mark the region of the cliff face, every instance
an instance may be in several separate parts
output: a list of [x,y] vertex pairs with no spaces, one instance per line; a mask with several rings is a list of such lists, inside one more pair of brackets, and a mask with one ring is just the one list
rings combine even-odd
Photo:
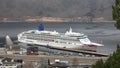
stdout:
[[54,17],[81,17],[85,16],[94,17],[104,17],[106,19],[111,20],[112,18],[111,11],[112,11],[111,7],[113,3],[113,0],[0,0],[0,18],[21,18],[29,16],[33,17],[38,16],[43,17],[41,16]]

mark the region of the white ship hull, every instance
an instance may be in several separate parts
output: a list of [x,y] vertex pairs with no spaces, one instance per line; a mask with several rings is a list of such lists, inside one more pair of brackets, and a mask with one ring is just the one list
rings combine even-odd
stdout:
[[23,43],[32,44],[44,46],[56,47],[61,48],[67,48],[78,49],[87,50],[96,51],[96,48],[100,46],[102,46],[102,44],[96,43],[91,42],[85,34],[81,33],[72,32],[72,31],[71,27],[69,31],[66,31],[66,33],[59,33],[55,31],[48,31],[42,30],[44,31],[35,30],[31,30],[25,31],[19,34],[18,35],[18,41]]
[[76,49],[80,49],[84,46],[82,45],[78,44],[80,45],[74,45],[66,44],[62,44],[51,42],[45,42],[39,41],[39,42],[35,40],[30,41],[32,40],[21,40],[23,41],[19,40],[20,42],[30,44],[34,44],[32,45],[36,44],[34,45],[47,46],[56,47],[67,48]]
[[[32,44],[32,45],[45,46],[47,47],[47,46],[50,46],[50,47],[58,47],[58,48],[81,49],[82,50],[96,51],[97,46],[91,46],[86,44],[81,44],[80,42],[77,41],[77,42],[75,42],[73,43],[71,42],[71,44],[70,43],[64,43],[69,41],[64,41],[63,43],[60,43],[59,41],[62,41],[62,40],[59,40],[57,43],[56,42],[42,41],[41,40],[32,40],[32,39],[27,39],[27,38],[24,38],[24,39],[21,36],[18,37],[18,41],[23,43]],[[56,40],[54,39],[54,40]],[[59,42],[59,43],[58,43]]]

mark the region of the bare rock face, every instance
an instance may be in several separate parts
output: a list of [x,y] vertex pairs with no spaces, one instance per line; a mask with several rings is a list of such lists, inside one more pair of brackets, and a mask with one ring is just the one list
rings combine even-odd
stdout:
[[38,16],[42,17],[40,16],[55,17],[80,17],[84,16],[97,17],[103,17],[110,20],[112,19],[112,12],[111,14],[112,10],[111,7],[113,3],[113,0],[0,0],[0,18],[22,18],[30,16],[34,17]]

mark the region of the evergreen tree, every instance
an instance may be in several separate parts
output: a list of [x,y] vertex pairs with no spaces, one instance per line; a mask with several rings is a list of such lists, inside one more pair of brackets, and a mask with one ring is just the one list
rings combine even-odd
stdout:
[[105,63],[104,64],[102,60],[98,60],[95,64],[96,65],[92,65],[92,68],[120,68],[120,46],[118,45],[117,44],[117,48],[115,52],[107,59]]
[[115,25],[117,29],[120,29],[120,0],[115,0],[115,2],[112,7],[112,14],[113,20],[117,21],[116,22]]
[[92,68],[104,68],[104,64],[102,60],[103,59],[99,60],[98,60],[95,65],[92,65]]
[[120,49],[119,45],[117,45],[117,49],[116,52],[115,52],[109,57],[105,63],[106,68],[120,68]]

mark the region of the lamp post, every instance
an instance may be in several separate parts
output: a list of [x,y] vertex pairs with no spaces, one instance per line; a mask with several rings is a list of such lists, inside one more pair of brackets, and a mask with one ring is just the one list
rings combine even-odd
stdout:
[[47,43],[48,54],[50,57],[50,49],[48,48],[50,48],[48,44]]

